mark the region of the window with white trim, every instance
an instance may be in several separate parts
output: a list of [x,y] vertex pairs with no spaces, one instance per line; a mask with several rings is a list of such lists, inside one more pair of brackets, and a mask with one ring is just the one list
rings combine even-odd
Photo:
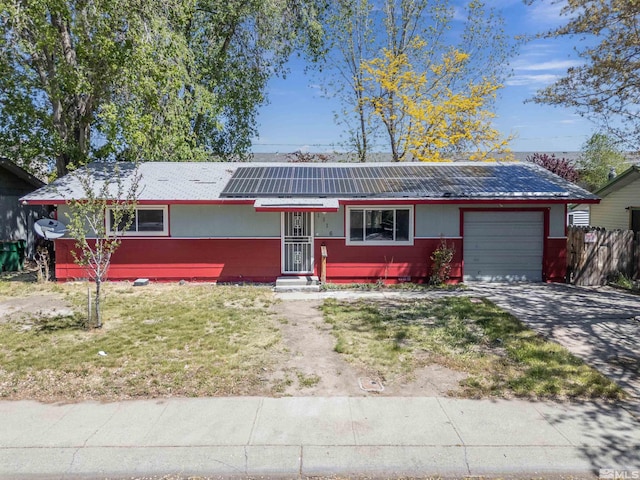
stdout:
[[[126,236],[164,236],[168,235],[168,206],[137,206],[134,212],[129,226],[123,234]],[[109,208],[107,217],[109,234],[113,234],[117,227],[115,224],[114,211]],[[121,226],[129,222],[121,220]]]
[[364,207],[347,207],[346,225],[348,245],[413,245],[413,207]]

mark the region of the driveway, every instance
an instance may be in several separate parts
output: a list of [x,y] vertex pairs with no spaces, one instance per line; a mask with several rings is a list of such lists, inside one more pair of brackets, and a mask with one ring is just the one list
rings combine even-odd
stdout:
[[637,412],[640,399],[640,296],[624,293],[608,287],[578,287],[570,285],[537,283],[533,284],[472,284],[469,289],[477,295],[486,297],[521,320],[544,336],[559,343],[623,387],[634,399]]

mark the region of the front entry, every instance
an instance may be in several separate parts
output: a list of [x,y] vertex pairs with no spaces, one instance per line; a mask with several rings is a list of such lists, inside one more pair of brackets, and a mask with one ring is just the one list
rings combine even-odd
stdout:
[[281,231],[282,239],[282,274],[313,274],[314,263],[313,254],[313,217],[311,212],[282,212],[282,227]]

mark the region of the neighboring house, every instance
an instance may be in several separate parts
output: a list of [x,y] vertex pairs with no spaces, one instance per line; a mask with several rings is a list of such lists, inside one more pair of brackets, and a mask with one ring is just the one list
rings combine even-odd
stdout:
[[[327,163],[269,164],[247,163],[165,163],[142,163],[139,169],[141,189],[135,222],[111,260],[109,279],[133,279],[235,281],[273,282],[282,275],[320,275],[321,251],[325,249],[327,282],[402,281],[424,282],[429,278],[432,253],[443,240],[455,248],[452,270],[452,281],[564,281],[566,270],[566,216],[568,203],[597,203],[599,198],[537,166],[524,163]],[[23,198],[31,205],[58,205],[58,219],[65,222],[66,198],[82,198],[82,191],[73,173]],[[72,260],[73,239],[56,239],[56,278],[64,281],[87,276]],[[89,168],[99,184],[99,177],[114,166],[93,164]]]
[[[589,225],[593,227],[600,227],[609,230],[633,230],[640,233],[640,166],[635,165],[619,175],[593,194],[601,198],[601,203],[589,206]],[[575,209],[583,209],[586,205],[577,205]]]
[[567,216],[567,226],[580,226],[584,227],[589,226],[589,210],[584,205],[580,205],[581,208],[576,208],[577,206],[570,207]]
[[46,184],[7,159],[0,157],[0,242],[15,242],[19,240],[27,241],[26,254],[29,258],[34,254],[35,236],[33,225],[35,221],[47,215],[47,208],[40,206],[25,206],[18,200],[24,195]]

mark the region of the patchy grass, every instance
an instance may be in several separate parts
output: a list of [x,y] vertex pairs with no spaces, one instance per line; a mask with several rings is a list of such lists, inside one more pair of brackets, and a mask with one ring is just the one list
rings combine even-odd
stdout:
[[321,290],[326,291],[354,290],[361,291],[382,291],[386,290],[397,291],[410,291],[414,292],[440,290],[464,290],[468,287],[462,284],[445,284],[441,285],[421,284],[408,282],[404,282],[392,284],[385,284],[383,280],[373,283],[325,283],[321,285]]
[[625,394],[617,385],[575,357],[558,344],[546,341],[515,318],[487,301],[460,296],[436,299],[367,301],[348,301],[326,300],[323,306],[326,321],[332,325],[336,341],[335,350],[361,366],[374,371],[382,378],[388,380],[407,374],[424,365],[436,363],[470,374],[462,386],[462,395],[470,397],[505,397],[514,396],[530,398],[622,398]]
[[321,379],[318,375],[314,374],[306,375],[301,372],[297,372],[298,383],[301,388],[310,388],[315,386],[319,383]]
[[270,394],[270,387],[260,378],[272,365],[273,354],[282,350],[277,320],[269,311],[272,297],[269,289],[245,287],[241,288],[198,284],[194,285],[158,284],[148,287],[134,287],[125,283],[106,283],[103,314],[105,326],[99,330],[85,330],[82,326],[86,300],[87,284],[33,284],[0,282],[0,299],[43,292],[58,292],[73,306],[76,313],[70,317],[34,318],[29,321],[0,323],[0,398],[31,398],[43,400],[118,399],[167,396],[204,396]]

